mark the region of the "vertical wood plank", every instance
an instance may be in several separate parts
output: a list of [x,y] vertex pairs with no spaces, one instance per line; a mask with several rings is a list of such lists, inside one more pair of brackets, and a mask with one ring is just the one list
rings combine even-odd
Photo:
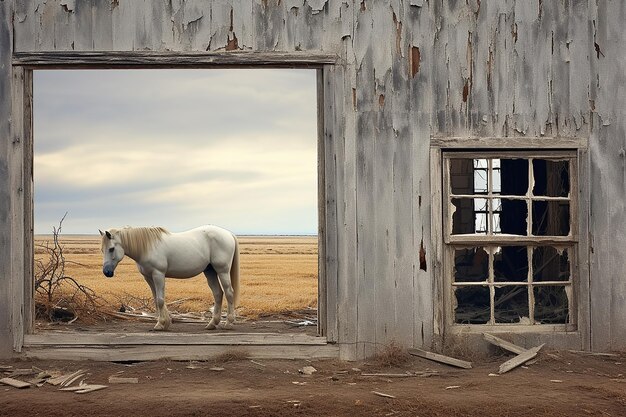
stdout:
[[11,206],[10,210],[11,236],[11,273],[9,277],[11,281],[12,313],[11,321],[14,350],[20,352],[23,343],[24,329],[24,288],[26,284],[24,273],[25,262],[24,257],[25,244],[24,239],[25,234],[24,227],[24,145],[25,141],[24,134],[25,122],[24,118],[25,100],[25,70],[20,67],[14,67],[12,77],[12,105],[11,128],[9,155],[10,198]]
[[13,200],[15,196],[12,188],[14,174],[11,160],[13,151],[13,137],[10,119],[12,114],[12,71],[11,62],[13,39],[12,29],[13,7],[13,1],[0,2],[0,162],[0,335],[0,357],[6,357],[11,355],[14,349],[15,335],[14,318],[15,310],[13,281],[13,273],[12,269],[14,265],[12,258],[15,243],[13,237]]
[[24,99],[23,148],[23,202],[24,206],[23,210],[24,222],[23,230],[24,242],[24,253],[23,258],[24,266],[23,283],[24,287],[23,296],[24,305],[23,310],[24,322],[22,327],[25,335],[34,332],[35,317],[34,286],[34,241],[33,237],[34,229],[33,184],[33,83],[33,70],[24,70],[24,85],[23,95]]

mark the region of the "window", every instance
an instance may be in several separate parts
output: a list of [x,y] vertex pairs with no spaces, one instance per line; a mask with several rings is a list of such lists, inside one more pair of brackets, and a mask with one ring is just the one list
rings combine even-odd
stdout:
[[577,244],[576,151],[458,152],[443,152],[443,194],[445,277],[447,295],[446,322],[454,326],[471,325],[546,327],[568,329],[574,325],[575,311],[573,288]]

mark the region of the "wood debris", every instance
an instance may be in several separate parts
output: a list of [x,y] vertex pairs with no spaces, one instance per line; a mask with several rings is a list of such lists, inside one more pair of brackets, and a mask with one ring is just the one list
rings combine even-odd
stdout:
[[0,379],[0,383],[11,386],[12,387],[20,389],[27,388],[31,387],[31,384],[23,381],[8,377],[7,377]]
[[78,394],[82,394],[91,392],[103,389],[109,387],[105,385],[87,384],[83,384],[78,386],[70,387],[64,387],[59,389],[62,391],[67,391],[74,392]]
[[409,348],[408,351],[409,354],[442,363],[449,365],[466,369],[471,369],[473,363],[435,353],[415,348]]
[[498,373],[501,374],[505,373],[523,364],[536,356],[541,348],[545,345],[543,344],[535,347],[524,351],[516,356],[500,365]]
[[597,352],[593,352],[576,350],[569,350],[570,353],[580,354],[582,355],[591,356],[612,357],[618,357],[621,355],[612,353]]
[[73,383],[77,378],[83,375],[87,372],[83,370],[79,370],[72,373],[59,376],[54,378],[50,378],[45,381],[54,386],[61,386],[61,387],[69,385],[68,381],[72,380]]
[[111,376],[107,379],[110,384],[136,384],[140,381],[137,377],[127,377]]
[[306,375],[311,375],[316,372],[317,372],[317,369],[312,366],[306,366],[304,367],[298,371],[300,373]]
[[387,398],[396,398],[395,396],[388,394],[376,391],[370,391],[375,395]]
[[361,373],[361,376],[370,377],[377,377],[396,378],[419,377],[426,377],[436,375],[438,374],[438,371],[414,371],[416,372],[398,373]]
[[490,334],[484,332],[483,336],[486,341],[494,345],[513,353],[518,354],[523,353],[526,349],[512,343]]

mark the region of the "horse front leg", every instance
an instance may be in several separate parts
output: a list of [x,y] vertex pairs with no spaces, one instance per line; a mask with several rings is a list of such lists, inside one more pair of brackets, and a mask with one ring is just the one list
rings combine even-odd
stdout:
[[157,310],[158,318],[157,323],[153,329],[157,331],[164,331],[168,329],[171,323],[171,319],[165,301],[165,278],[164,274],[155,271],[152,275],[152,280],[154,288],[155,299],[155,303]]

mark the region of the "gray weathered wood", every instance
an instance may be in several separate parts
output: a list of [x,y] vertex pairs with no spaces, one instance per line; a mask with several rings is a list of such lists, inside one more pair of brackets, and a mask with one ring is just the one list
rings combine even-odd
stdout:
[[96,52],[82,52],[16,52],[13,56],[13,65],[41,68],[82,68],[105,67],[109,68],[156,67],[205,67],[218,66],[223,67],[258,66],[278,68],[308,67],[317,68],[327,64],[333,64],[337,62],[337,56],[329,54],[294,52],[285,53],[277,52],[268,53],[258,52],[187,52],[183,53],[134,51],[130,52],[120,51]]
[[95,345],[156,345],[160,344],[171,345],[288,345],[315,345],[322,346],[327,344],[326,338],[311,336],[303,334],[253,333],[224,333],[208,334],[164,333],[159,334],[151,333],[103,333],[95,334],[71,332],[48,332],[37,334],[25,335],[25,347],[64,345],[65,346],[78,345],[84,346]]
[[492,344],[514,353],[516,354],[520,354],[526,351],[526,349],[518,346],[514,344],[491,334],[485,333],[484,332],[483,336],[485,340]]
[[449,365],[466,369],[472,369],[472,363],[467,361],[462,360],[439,354],[415,348],[409,348],[408,351],[409,354]]
[[12,75],[11,59],[13,42],[12,23],[14,2],[10,1],[0,2],[0,336],[0,357],[11,355],[16,343],[14,316],[18,311],[14,310],[18,307],[14,301],[15,297],[14,286],[15,281],[13,268],[14,264],[13,252],[20,243],[20,239],[15,239],[12,233],[16,230],[20,221],[20,216],[13,212],[15,193],[13,187],[16,168],[12,162],[13,151],[11,118],[13,113],[12,92]]
[[19,380],[12,378],[6,377],[1,379],[0,380],[0,384],[3,384],[8,385],[12,387],[20,389],[32,387],[30,383]]
[[279,358],[310,359],[337,358],[339,353],[338,347],[334,345],[278,345],[269,347],[264,345],[232,346],[225,345],[145,345],[125,346],[113,345],[105,348],[101,346],[93,347],[36,347],[25,349],[24,357],[46,360],[89,360],[106,362],[107,361],[134,360],[156,360],[165,359],[186,361],[191,360],[209,360],[219,355],[237,353],[253,359],[275,359]]
[[536,357],[539,351],[545,344],[540,345],[529,349],[522,352],[516,356],[500,365],[498,373],[501,374],[505,373],[519,366],[533,358]]

